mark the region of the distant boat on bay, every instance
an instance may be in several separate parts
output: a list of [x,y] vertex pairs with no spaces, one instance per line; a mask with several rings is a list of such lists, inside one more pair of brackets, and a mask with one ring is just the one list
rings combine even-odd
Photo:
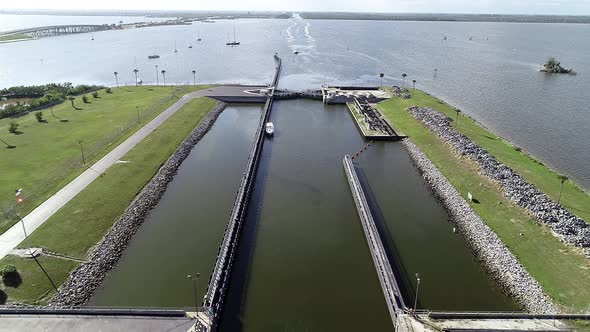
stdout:
[[241,42],[237,41],[236,36],[236,31],[234,26],[234,37],[233,41],[230,41],[229,38],[229,32],[228,35],[228,43],[227,41],[226,45],[231,46],[236,46],[241,44],[239,43]]
[[158,55],[148,55],[148,59],[157,59],[161,57]]
[[202,41],[202,40],[200,36],[200,32],[199,30],[198,35],[197,41]]

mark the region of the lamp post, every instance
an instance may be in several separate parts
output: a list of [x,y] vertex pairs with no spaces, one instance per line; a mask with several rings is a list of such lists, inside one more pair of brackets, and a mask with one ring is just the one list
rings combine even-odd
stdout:
[[157,86],[159,86],[159,78],[158,65],[155,65],[156,73]]
[[194,294],[195,312],[196,314],[198,311],[198,304],[197,287],[197,283],[199,276],[200,278],[200,273],[196,273],[195,276],[193,276],[189,274],[187,277],[188,279],[192,279],[193,281]]
[[419,291],[420,282],[420,278],[419,273],[416,273],[417,285],[415,297],[414,306],[414,312],[416,311],[418,295]]
[[78,141],[78,142],[80,146],[82,159],[83,165],[86,165],[85,161],[85,157],[83,147],[83,140],[81,139],[79,140]]
[[[28,237],[25,226],[23,216],[22,218],[21,210],[21,206],[23,202],[22,193],[22,189],[18,189],[16,190],[16,194],[17,208],[18,206],[17,212],[17,216],[21,223],[23,230],[25,240],[27,240],[28,241]],[[29,252],[29,256],[33,257],[33,255],[31,247],[30,242],[28,242]]]
[[136,106],[137,119],[138,123],[139,125],[140,123],[140,117],[139,110],[139,106]]

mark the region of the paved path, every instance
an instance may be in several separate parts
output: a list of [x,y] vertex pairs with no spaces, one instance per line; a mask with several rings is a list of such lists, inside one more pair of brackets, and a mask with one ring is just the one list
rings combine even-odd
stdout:
[[[103,173],[112,165],[119,160],[128,152],[181,108],[192,99],[207,96],[228,95],[247,96],[248,94],[244,92],[245,87],[235,86],[220,86],[214,88],[188,93],[167,109],[164,111],[93,165],[85,171],[23,218],[27,234],[30,234],[44,223],[53,215],[73,198]],[[0,259],[4,257],[8,254],[25,239],[21,223],[19,222],[14,225],[0,236]],[[254,89],[257,87],[246,87],[246,89]]]

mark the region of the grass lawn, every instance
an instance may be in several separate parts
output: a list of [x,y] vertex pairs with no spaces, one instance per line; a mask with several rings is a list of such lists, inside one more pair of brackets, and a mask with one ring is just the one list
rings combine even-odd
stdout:
[[[522,151],[518,151],[513,146],[484,128],[472,119],[461,114],[459,118],[458,131],[464,134],[492,154],[501,162],[511,167],[520,175],[554,200],[557,201],[561,185],[558,174]],[[571,181],[565,181],[560,203],[571,212],[590,223],[590,193],[586,192]],[[444,113],[455,120],[456,116],[455,109],[445,104],[441,104],[439,100],[421,91],[416,90],[411,100],[397,101],[405,105],[416,105],[430,107]]]
[[[447,178],[464,198],[469,190],[480,203],[470,203],[472,207],[485,222],[491,227],[534,278],[539,281],[549,296],[566,311],[587,310],[590,300],[590,262],[580,254],[579,249],[562,244],[544,227],[537,225],[525,210],[512,203],[504,197],[499,185],[479,174],[477,165],[468,159],[459,157],[439,138],[404,110],[411,105],[428,106],[451,115],[455,112],[446,105],[439,103],[433,98],[417,90],[412,100],[392,99],[379,104],[380,110],[416,143]],[[481,135],[486,135],[495,139],[484,138],[490,142],[481,145],[493,154],[498,150],[498,158],[518,171],[531,165],[531,172],[544,172],[554,179],[555,174],[528,158],[483,129],[478,129],[472,120],[462,117],[459,121],[459,130],[463,126],[468,135],[480,135],[479,139],[472,138],[481,144]],[[541,175],[530,176],[526,179],[536,184],[532,179]],[[577,192],[574,186],[569,186],[571,192]],[[550,180],[545,179],[546,184],[550,186]],[[505,160],[512,160],[514,165]],[[570,199],[576,201],[572,194]],[[577,199],[586,197],[581,195]]]
[[[122,158],[128,163],[115,164],[108,169],[105,176],[96,180],[67,204],[31,235],[27,241],[21,244],[44,247],[57,252],[76,257],[84,258],[90,248],[96,244],[106,233],[115,221],[124,211],[136,195],[201,120],[217,103],[213,100],[206,97],[192,100]],[[58,285],[63,283],[74,266],[52,260],[47,262],[48,267],[56,271],[54,282]],[[34,286],[22,284],[23,292],[34,294],[53,294],[50,284]],[[25,274],[39,273],[36,265],[24,265],[14,264]],[[14,301],[25,300],[30,303],[41,299],[13,297]],[[15,258],[8,256],[0,261],[0,266]],[[34,291],[25,289],[28,287],[43,288]]]
[[24,34],[12,34],[10,35],[6,35],[0,36],[0,41],[8,41],[22,39],[28,39],[32,38]]
[[2,265],[7,264],[12,264],[17,267],[23,282],[16,288],[3,286],[0,288],[5,292],[8,297],[8,301],[35,304],[45,304],[49,298],[54,293],[50,278],[58,287],[57,281],[64,281],[68,276],[70,271],[76,268],[79,263],[73,261],[50,257],[39,257],[37,260],[21,258],[16,256],[6,256],[2,261]]
[[[89,104],[83,103],[81,97],[77,97],[74,103],[81,110],[74,110],[69,100],[53,108],[53,116],[49,108],[42,111],[47,122],[39,123],[32,112],[19,118],[0,120],[0,139],[16,147],[11,149],[7,148],[0,141],[0,168],[2,172],[0,179],[0,211],[9,211],[15,204],[14,190],[22,187],[25,199],[22,205],[22,214],[25,215],[85,170],[81,163],[81,152],[79,140],[83,140],[83,146],[87,163],[91,164],[99,159],[188,92],[209,86],[178,88],[175,99],[171,97],[171,87],[131,87],[113,88],[110,95],[103,90],[99,92],[99,98],[94,98],[89,94]],[[14,215],[9,213],[9,218],[0,214],[0,234],[16,222]],[[18,122],[20,134],[16,135],[8,133],[9,122]],[[140,124],[137,123],[137,106],[139,106]]]

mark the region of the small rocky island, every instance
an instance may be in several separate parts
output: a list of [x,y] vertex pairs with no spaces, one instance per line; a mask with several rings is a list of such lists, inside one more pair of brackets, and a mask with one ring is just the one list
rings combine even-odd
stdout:
[[569,73],[574,74],[573,69],[566,69],[562,67],[561,68],[560,62],[555,59],[554,57],[550,57],[547,61],[542,67],[540,71],[542,72],[551,73]]

